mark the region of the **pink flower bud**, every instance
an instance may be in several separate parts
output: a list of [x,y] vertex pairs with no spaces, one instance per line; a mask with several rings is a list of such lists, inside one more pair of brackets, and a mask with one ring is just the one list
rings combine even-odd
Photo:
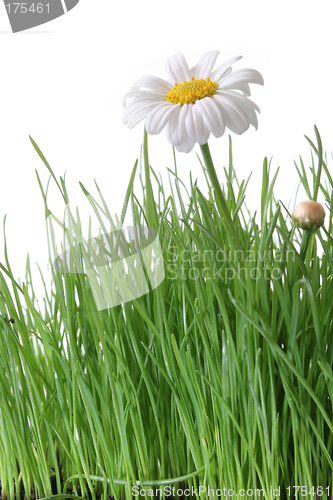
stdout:
[[299,203],[295,208],[292,216],[297,225],[301,228],[308,231],[313,232],[323,225],[324,220],[325,216],[325,212],[323,206],[319,203],[315,201],[310,200],[303,202]]

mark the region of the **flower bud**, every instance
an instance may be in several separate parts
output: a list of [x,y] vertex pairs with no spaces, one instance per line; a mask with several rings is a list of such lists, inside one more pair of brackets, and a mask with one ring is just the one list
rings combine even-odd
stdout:
[[319,203],[315,201],[311,200],[299,203],[295,208],[292,216],[293,219],[300,228],[313,232],[323,225],[324,220],[325,216],[325,212],[323,206]]

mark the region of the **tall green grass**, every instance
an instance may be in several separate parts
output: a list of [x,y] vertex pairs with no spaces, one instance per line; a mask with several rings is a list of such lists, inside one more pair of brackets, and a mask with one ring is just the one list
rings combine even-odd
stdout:
[[[193,488],[195,497],[208,498],[204,488],[232,490],[262,490],[260,495],[272,499],[279,487],[281,497],[315,497],[322,487],[322,498],[331,498],[333,437],[332,403],[333,397],[333,371],[332,194],[333,182],[317,128],[315,143],[307,138],[311,148],[311,164],[308,170],[301,157],[296,167],[308,197],[315,200],[320,193],[327,201],[325,227],[310,236],[294,226],[289,210],[273,196],[277,172],[273,175],[266,158],[262,165],[261,213],[251,215],[244,202],[249,179],[238,181],[233,165],[231,139],[229,159],[219,191],[211,180],[214,173],[208,149],[203,149],[202,167],[208,184],[200,186],[191,176],[188,191],[179,176],[176,163],[169,171],[170,196],[149,163],[146,134],[140,163],[135,162],[119,221],[113,220],[97,182],[94,197],[88,188],[81,185],[105,235],[122,225],[130,208],[135,226],[148,226],[157,230],[163,253],[165,279],[161,285],[135,300],[99,312],[88,277],[82,273],[52,271],[52,288],[46,282],[43,308],[36,299],[28,260],[26,282],[19,284],[12,272],[6,249],[0,275],[0,475],[3,498],[17,499],[21,491],[40,499],[54,495],[132,499],[134,484],[151,491],[168,485],[176,489]],[[63,177],[58,180],[33,139],[32,143],[62,195],[65,206],[56,214],[48,203],[48,188],[36,173],[45,207],[50,263],[54,260],[55,230],[60,227],[66,239],[83,234],[79,211],[70,215],[71,225],[63,214],[70,200]],[[132,192],[135,176],[140,175],[142,195]]]

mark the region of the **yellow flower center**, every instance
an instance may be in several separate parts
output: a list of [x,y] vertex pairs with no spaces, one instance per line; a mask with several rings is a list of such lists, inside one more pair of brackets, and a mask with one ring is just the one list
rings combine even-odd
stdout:
[[175,86],[168,92],[166,100],[174,104],[180,103],[181,105],[188,104],[194,104],[196,100],[202,99],[206,97],[213,95],[218,87],[217,83],[212,81],[208,78],[207,80],[203,79],[197,79],[195,80],[193,76],[190,82],[185,81],[181,84],[175,83]]

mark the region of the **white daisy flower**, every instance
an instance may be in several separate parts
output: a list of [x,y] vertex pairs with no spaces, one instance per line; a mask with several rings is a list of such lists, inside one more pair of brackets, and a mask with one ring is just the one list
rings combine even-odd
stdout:
[[132,128],[145,118],[145,126],[148,134],[154,135],[159,134],[166,126],[166,134],[169,141],[180,152],[190,152],[196,143],[202,145],[206,143],[211,133],[216,137],[223,136],[226,127],[237,134],[243,134],[252,124],[257,130],[258,124],[257,115],[260,111],[257,105],[249,99],[250,93],[249,83],[263,84],[263,78],[258,71],[251,69],[240,69],[233,72],[230,66],[243,56],[234,57],[215,70],[213,68],[219,52],[213,51],[204,54],[194,67],[190,69],[183,54],[178,53],[166,61],[167,80],[151,76],[142,77],[133,85],[130,92],[126,93],[123,99],[125,109],[122,122]]

